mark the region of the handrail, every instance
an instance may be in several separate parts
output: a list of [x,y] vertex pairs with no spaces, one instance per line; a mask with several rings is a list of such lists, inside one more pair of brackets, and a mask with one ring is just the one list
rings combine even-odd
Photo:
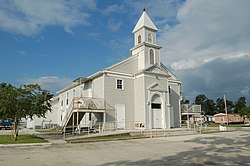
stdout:
[[[116,127],[120,125],[118,124],[124,124],[125,127],[124,130],[142,129],[145,129],[146,128],[145,124],[141,123],[143,122],[137,121],[128,121],[120,122],[114,121],[111,121],[107,122],[100,122],[99,124],[99,128],[103,131],[108,130],[106,131],[111,131],[119,129],[119,128]],[[136,126],[137,122],[139,124],[143,124],[143,126]]]
[[74,104],[73,104],[75,99],[74,97],[71,103],[67,109],[66,108],[66,113],[62,122],[62,124],[63,128],[66,124],[66,123],[70,117],[70,114],[73,112],[74,108],[73,110]]
[[101,98],[83,97],[74,97],[71,103],[67,109],[66,108],[66,113],[62,122],[62,127],[65,127],[71,116],[73,112],[73,110],[78,109],[89,109],[104,110],[106,109],[106,105],[105,100]]
[[201,105],[191,105],[191,106],[187,104],[182,104],[181,108],[182,108],[181,112],[184,113],[201,113]]
[[79,100],[78,102],[74,102],[74,108],[77,109],[99,109],[97,110],[103,109],[101,110],[106,109],[105,104],[105,100],[102,98],[98,98],[86,97],[82,97],[77,100]]

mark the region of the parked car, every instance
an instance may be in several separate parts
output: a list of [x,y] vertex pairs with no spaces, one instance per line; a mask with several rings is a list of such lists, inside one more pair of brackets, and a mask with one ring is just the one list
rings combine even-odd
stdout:
[[9,120],[1,120],[0,118],[0,130],[3,129],[11,129],[12,126],[12,122]]

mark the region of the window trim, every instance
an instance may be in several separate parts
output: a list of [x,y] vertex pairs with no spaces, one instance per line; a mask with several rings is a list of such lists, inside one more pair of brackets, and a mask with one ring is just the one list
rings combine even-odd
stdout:
[[64,98],[63,97],[65,96],[61,95],[61,108],[64,104]]
[[141,35],[139,34],[137,39],[137,43],[140,44],[141,42]]
[[148,35],[148,42],[151,43],[152,43],[152,36],[150,32]]
[[[149,51],[149,64],[151,65],[155,64],[155,54],[154,49],[150,48]],[[151,63],[151,55],[152,57],[153,63]],[[153,54],[151,54],[151,49],[152,51]]]
[[[116,78],[116,89],[119,90],[124,90],[124,80],[120,78]],[[121,80],[121,88],[118,88],[118,80]]]

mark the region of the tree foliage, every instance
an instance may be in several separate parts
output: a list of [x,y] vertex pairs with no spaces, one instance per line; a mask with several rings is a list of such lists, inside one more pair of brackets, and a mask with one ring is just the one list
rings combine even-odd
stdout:
[[52,97],[52,96],[48,91],[44,90],[42,90],[40,86],[36,84],[33,84],[23,85],[18,88],[9,84],[4,83],[0,83],[0,118],[3,119],[8,119],[13,121],[14,125],[14,131],[12,135],[13,140],[16,140],[18,135],[19,128],[19,124],[22,118],[30,118],[32,119],[34,115],[38,116],[39,117],[45,117],[46,112],[51,110],[51,106],[49,101]]
[[204,114],[207,115],[212,115],[214,114],[216,109],[216,105],[213,100],[206,97],[206,95],[202,94],[198,95],[197,95],[195,99],[195,104],[201,105],[201,109]]
[[244,117],[250,118],[250,107],[246,107],[242,109],[239,111],[239,114]]
[[[216,98],[218,99],[214,102],[211,98],[210,100],[206,95],[202,94],[198,95],[197,95],[195,99],[195,104],[197,104],[201,105],[201,109],[204,114],[207,115],[213,115],[217,113],[224,113],[225,111],[225,103],[223,98]],[[226,102],[227,109],[228,113],[234,113],[235,107],[235,105],[233,101],[227,99]],[[241,104],[241,101],[240,102]]]
[[216,101],[216,113],[224,113],[225,111],[225,106],[224,99],[222,98],[218,98]]
[[238,98],[238,99],[235,103],[235,112],[237,113],[244,108],[246,108],[246,98],[245,97],[242,97]]
[[235,107],[235,105],[233,101],[227,99],[226,102],[227,109],[229,113],[234,113]]

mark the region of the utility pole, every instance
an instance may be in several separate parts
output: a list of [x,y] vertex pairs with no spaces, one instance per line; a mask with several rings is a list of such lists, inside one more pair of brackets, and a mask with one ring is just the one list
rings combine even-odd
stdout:
[[226,100],[226,96],[224,94],[224,100],[225,110],[226,116],[227,124],[228,126],[228,116],[227,109]]

